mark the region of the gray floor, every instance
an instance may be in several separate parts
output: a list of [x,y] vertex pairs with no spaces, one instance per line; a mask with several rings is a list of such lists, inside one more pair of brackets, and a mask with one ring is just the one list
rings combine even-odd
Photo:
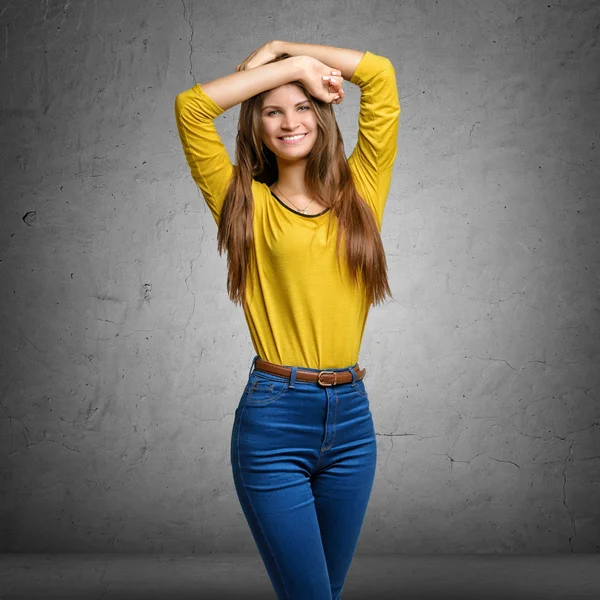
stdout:
[[[70,600],[205,600],[220,599],[267,600],[276,598],[258,555],[161,556],[119,555],[44,555],[0,554],[0,599],[5,600],[53,599]],[[542,600],[600,599],[600,554],[590,555],[512,556],[469,555],[407,556],[401,555],[355,556],[343,593],[343,600],[382,599],[420,600],[517,599]]]

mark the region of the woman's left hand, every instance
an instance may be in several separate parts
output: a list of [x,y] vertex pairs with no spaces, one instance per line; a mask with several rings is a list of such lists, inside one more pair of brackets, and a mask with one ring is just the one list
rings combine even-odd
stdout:
[[309,56],[301,57],[304,63],[298,80],[303,84],[310,95],[324,102],[338,104],[343,100],[343,79],[340,72]]
[[274,59],[279,55],[275,48],[275,43],[271,41],[258,48],[236,67],[236,72],[251,69],[265,64]]

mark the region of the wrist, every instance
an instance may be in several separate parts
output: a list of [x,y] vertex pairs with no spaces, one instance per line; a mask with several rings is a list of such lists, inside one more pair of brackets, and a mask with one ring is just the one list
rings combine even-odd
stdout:
[[282,41],[278,40],[273,40],[269,42],[269,49],[277,56],[281,55],[281,54],[285,53],[284,47],[285,43]]
[[290,61],[291,65],[293,63],[294,79],[298,81],[303,81],[311,69],[311,58],[302,54],[301,56],[293,56],[285,61],[284,62]]

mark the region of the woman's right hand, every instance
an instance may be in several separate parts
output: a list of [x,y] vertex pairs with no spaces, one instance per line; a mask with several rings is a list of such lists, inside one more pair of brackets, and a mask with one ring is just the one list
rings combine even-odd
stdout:
[[265,44],[253,52],[236,67],[236,72],[251,69],[265,64],[278,57],[279,55],[275,46],[276,42],[272,41]]
[[310,94],[318,99],[328,103],[340,104],[344,97],[344,92],[342,88],[344,80],[341,75],[341,72],[328,66],[316,59],[308,56],[304,56],[302,72],[299,80],[307,89]]

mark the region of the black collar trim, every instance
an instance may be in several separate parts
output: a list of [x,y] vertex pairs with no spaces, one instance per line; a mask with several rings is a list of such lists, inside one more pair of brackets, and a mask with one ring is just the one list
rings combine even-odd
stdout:
[[291,212],[302,217],[311,218],[317,217],[321,216],[326,213],[331,209],[327,208],[320,213],[314,214],[304,214],[291,208],[281,201],[273,191],[270,191],[271,195],[285,208]]

